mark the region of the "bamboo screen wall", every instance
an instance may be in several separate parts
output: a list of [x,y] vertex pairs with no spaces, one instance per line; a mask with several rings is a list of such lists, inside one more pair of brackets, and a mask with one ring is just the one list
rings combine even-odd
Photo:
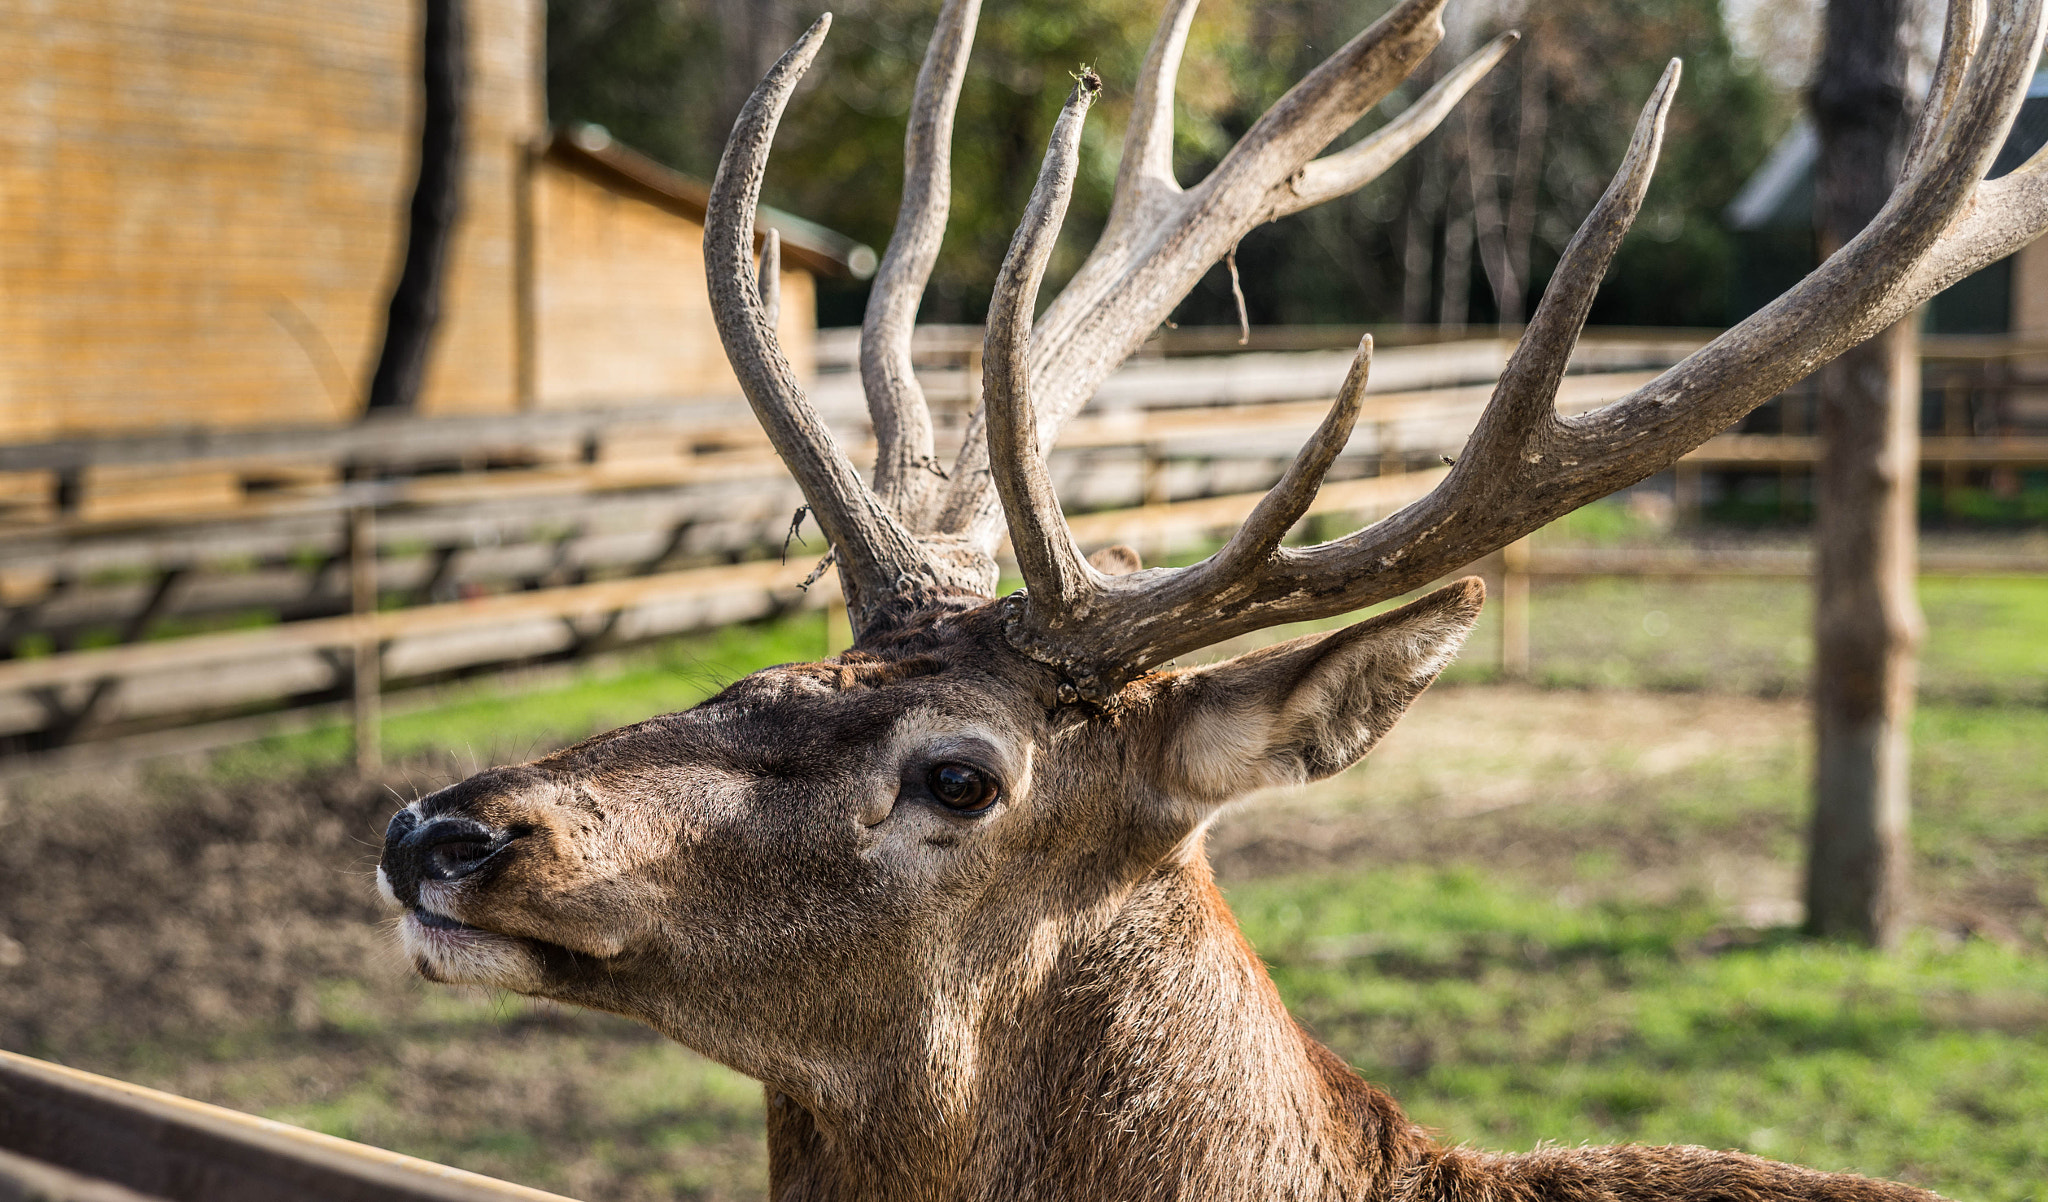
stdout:
[[[412,0],[25,0],[0,26],[0,252],[0,439],[14,441],[121,429],[330,422],[358,411],[397,260],[416,135],[418,12]],[[527,150],[542,133],[541,0],[469,0],[471,96],[465,221],[457,236],[442,333],[422,407],[440,413],[512,409],[519,403],[517,202]]]
[[[609,188],[550,159],[535,164],[532,190],[535,237],[535,404],[542,408],[576,408],[627,399],[738,393],[738,384],[726,360],[712,320],[705,276],[701,224]],[[786,269],[781,276],[780,343],[800,377],[812,373],[814,331],[814,280],[807,271]]]

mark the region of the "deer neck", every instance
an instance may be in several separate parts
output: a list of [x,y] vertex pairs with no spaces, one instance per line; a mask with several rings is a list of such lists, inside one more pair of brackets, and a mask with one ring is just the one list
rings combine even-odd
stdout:
[[1426,1145],[1392,1100],[1366,1083],[1294,1023],[1214,886],[1200,855],[1156,873],[1111,907],[1026,987],[949,1020],[950,1033],[924,1028],[921,1057],[898,1055],[855,1112],[823,1117],[770,1089],[769,1128],[775,1198],[1048,1199],[1223,1197],[1382,1197],[1392,1174]]

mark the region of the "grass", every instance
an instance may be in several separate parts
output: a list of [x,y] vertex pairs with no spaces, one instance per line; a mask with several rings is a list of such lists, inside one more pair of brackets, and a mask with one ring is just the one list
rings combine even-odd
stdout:
[[[1777,697],[1803,694],[1811,664],[1810,589],[1804,582],[1765,580],[1679,581],[1601,579],[1538,585],[1531,603],[1532,677],[1545,688],[1638,689]],[[804,613],[670,641],[538,688],[488,679],[444,695],[428,708],[396,709],[383,721],[387,756],[394,759],[458,750],[476,764],[525,757],[605,729],[688,707],[756,668],[825,655],[824,616]],[[1928,631],[1921,659],[1921,696],[1977,704],[2048,705],[2048,577],[1924,579],[1920,594]],[[231,776],[298,771],[348,759],[350,730],[339,721],[233,748],[212,758],[211,770]],[[1497,681],[1497,605],[1485,614],[1461,658],[1444,676],[1449,685]],[[1356,620],[1350,615],[1271,631],[1223,650]],[[1597,542],[1613,536],[1616,518],[1594,523],[1581,515]]]
[[1892,957],[1807,942],[1782,929],[1729,936],[1711,899],[1571,906],[1475,870],[1404,866],[1355,876],[1267,880],[1233,887],[1230,898],[1295,1013],[1369,1077],[1390,1089],[1417,1120],[1479,1145],[1525,1149],[1543,1141],[1689,1143],[1741,1149],[1820,1167],[1906,1178],[1977,1202],[2039,1202],[2048,1150],[2048,958],[1985,941],[1945,941],[1922,931]]
[[[1803,694],[1811,668],[1811,586],[1804,581],[1747,579],[1679,581],[1616,578],[1540,584],[1533,591],[1531,607],[1532,676],[1550,688],[1639,688],[1778,696]],[[1918,592],[1927,630],[1921,657],[1922,697],[1981,703],[2048,704],[2048,579],[2037,577],[1924,578]],[[1498,627],[1487,620],[1448,680],[1491,679]]]
[[[825,654],[824,616],[813,613],[722,628],[705,634],[672,640],[537,687],[521,687],[519,682],[487,679],[440,696],[430,707],[394,710],[382,721],[386,755],[397,760],[459,749],[476,763],[526,757],[597,732],[694,705],[736,679],[763,666],[820,658]],[[335,721],[304,731],[273,736],[214,755],[209,770],[230,778],[298,771],[344,762],[350,754],[350,728]]]

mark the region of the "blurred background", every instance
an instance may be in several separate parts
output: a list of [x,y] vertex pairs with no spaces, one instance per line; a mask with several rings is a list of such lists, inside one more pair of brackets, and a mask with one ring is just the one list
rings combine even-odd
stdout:
[[[820,5],[764,0],[82,0],[0,21],[0,190],[0,1046],[588,1199],[758,1197],[766,1178],[758,1086],[622,1020],[418,983],[392,944],[370,877],[393,808],[470,772],[697,701],[755,667],[834,653],[849,641],[834,581],[798,588],[824,548],[738,391],[711,324],[701,242],[708,181],[738,106]],[[1898,535],[1918,571],[1917,704],[1893,715],[1912,752],[1892,914],[1843,940],[1813,919],[1816,465],[1825,456],[1822,382],[1805,381],[1665,472],[1478,562],[1496,600],[1462,660],[1360,769],[1226,817],[1211,847],[1233,905],[1302,1021],[1425,1123],[1483,1147],[1622,1140],[1700,1143],[1910,1181],[1981,1202],[2036,1200],[2048,1171],[2048,357],[2048,243],[1958,283],[1915,317],[1899,416],[1917,440]],[[1344,142],[1374,130],[1504,29],[1523,38],[1411,155],[1357,193],[1256,230],[1218,267],[1074,421],[1051,463],[1083,544],[1131,543],[1151,562],[1192,562],[1215,548],[1313,431],[1365,331],[1379,346],[1364,416],[1297,539],[1335,538],[1422,495],[1459,451],[1564,245],[1604,187],[1664,63],[1686,62],[1655,185],[1601,292],[1559,406],[1580,413],[1632,390],[1797,282],[1831,241],[1815,202],[1826,134],[1810,113],[1824,12],[1808,0],[1462,0],[1446,12],[1446,43]],[[980,394],[980,319],[1071,72],[1090,64],[1105,78],[1046,298],[1081,262],[1106,217],[1133,86],[1159,0],[990,0],[959,109],[951,217],[914,346],[947,452]],[[901,195],[903,123],[936,0],[849,0],[779,131],[760,224],[781,237],[781,345],[857,463],[874,454],[857,372],[860,316]],[[1208,0],[1195,23],[1179,90],[1176,171],[1195,182],[1289,86],[1384,11],[1382,0]],[[2048,142],[2048,76],[2038,77],[1991,174],[2014,170]],[[1905,5],[1894,67],[1922,89],[1939,40],[1939,13]]]

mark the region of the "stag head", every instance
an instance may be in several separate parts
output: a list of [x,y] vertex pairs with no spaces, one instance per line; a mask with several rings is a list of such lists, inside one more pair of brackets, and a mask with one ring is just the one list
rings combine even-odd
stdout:
[[[1360,760],[1450,659],[1477,618],[1483,590],[1468,578],[1366,621],[1199,668],[1172,669],[1172,658],[1249,630],[1348,612],[1414,591],[1579,506],[1657,472],[1813,368],[2048,227],[2048,171],[2039,160],[1996,182],[1983,182],[2039,51],[2043,0],[1958,1],[1907,175],[1878,219],[1790,293],[1636,392],[1595,413],[1562,419],[1552,400],[1599,282],[1646,190],[1679,73],[1674,61],[1648,102],[1616,177],[1573,241],[1462,456],[1432,494],[1370,527],[1316,547],[1283,544],[1352,429],[1371,363],[1367,339],[1325,422],[1281,480],[1220,552],[1189,568],[1144,570],[1121,548],[1085,558],[1052,492],[1041,448],[1207,270],[1252,227],[1359,187],[1413,146],[1509,47],[1502,38],[1450,73],[1403,116],[1346,150],[1315,157],[1409,74],[1440,38],[1439,0],[1405,0],[1282,97],[1202,183],[1183,189],[1170,165],[1173,81],[1195,3],[1171,0],[1140,77],[1108,228],[1061,296],[1034,322],[1036,295],[1073,183],[1082,122],[1101,82],[1083,71],[1058,118],[1040,177],[995,287],[986,336],[984,401],[948,474],[932,473],[933,427],[910,362],[911,323],[946,221],[950,127],[979,5],[948,0],[919,77],[906,145],[906,197],[864,324],[861,370],[881,453],[867,484],[827,432],[774,341],[772,237],[755,267],[754,212],[775,124],[827,32],[822,17],[772,69],[739,117],[712,190],[705,251],[720,333],[749,401],[829,537],[857,637],[841,657],[757,671],[697,708],[605,734],[530,764],[484,772],[408,806],[391,823],[380,873],[410,958],[429,979],[503,987],[628,1015],[768,1084],[776,1195],[975,1196],[1001,1191],[1079,1196],[1384,1196],[1396,1180],[1483,1180],[1477,1155],[1438,1147],[1290,1021],[1210,881],[1201,836],[1221,806],[1258,789],[1326,777]],[[1698,1188],[1743,1196],[1919,1197],[1898,1187],[1812,1192],[1833,1178],[1705,1152]],[[997,599],[994,553],[1006,527],[1026,589]],[[1600,1172],[1645,1172],[1641,1150],[1609,1150]]]

